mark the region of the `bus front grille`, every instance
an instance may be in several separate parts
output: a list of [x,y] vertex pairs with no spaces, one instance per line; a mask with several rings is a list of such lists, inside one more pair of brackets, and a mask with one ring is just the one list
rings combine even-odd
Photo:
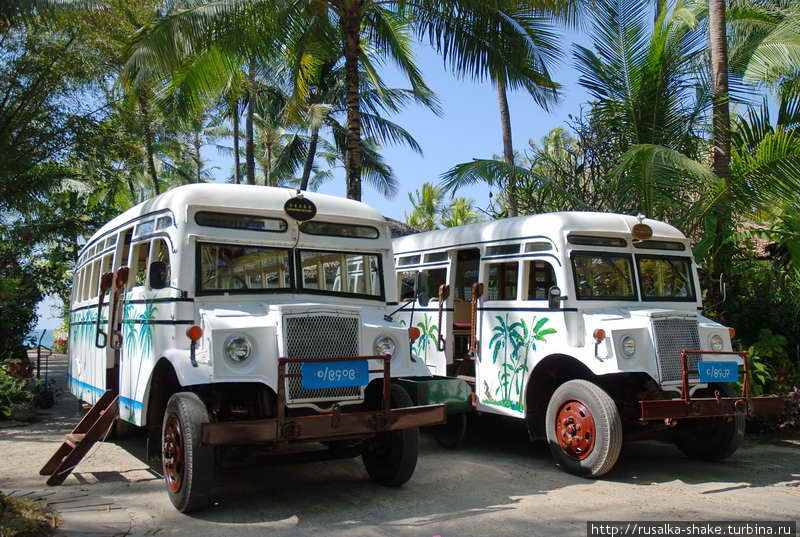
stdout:
[[[653,324],[657,354],[662,382],[673,382],[681,380],[681,363],[680,354],[681,350],[700,350],[698,323],[696,319],[678,318],[668,318],[664,319],[653,319]],[[702,355],[693,354],[688,356],[689,379],[697,379],[697,364]]]
[[[284,317],[285,355],[290,358],[353,357],[359,355],[359,328],[360,322],[357,316],[333,314],[294,315]],[[301,363],[289,363],[286,372],[297,375],[286,378],[287,403],[296,405],[329,402],[363,401],[363,387],[330,388],[309,390],[304,388],[300,377]]]

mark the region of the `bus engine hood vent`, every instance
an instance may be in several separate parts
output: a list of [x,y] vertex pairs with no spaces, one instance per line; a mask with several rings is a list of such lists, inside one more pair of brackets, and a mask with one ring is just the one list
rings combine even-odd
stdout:
[[[652,321],[654,340],[662,383],[669,382],[676,382],[680,380],[682,368],[680,354],[682,350],[700,350],[700,343],[697,317],[681,317],[673,315],[672,316],[654,317]],[[688,356],[689,379],[696,379],[698,375],[697,364],[701,357],[698,353]]]
[[[291,358],[317,358],[354,357],[359,355],[361,322],[359,315],[346,311],[307,311],[301,314],[283,314],[284,356]],[[322,402],[355,403],[363,401],[364,387],[329,388],[308,390],[303,387],[300,375],[302,364],[292,363],[287,366],[288,379],[286,379],[287,403],[291,405],[304,406],[313,406]]]

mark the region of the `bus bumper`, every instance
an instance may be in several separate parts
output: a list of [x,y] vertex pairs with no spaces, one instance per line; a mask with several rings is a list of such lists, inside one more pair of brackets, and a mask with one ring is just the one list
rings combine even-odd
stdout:
[[[446,423],[446,404],[426,405],[391,409],[391,383],[398,380],[391,378],[390,369],[391,355],[373,355],[368,356],[325,358],[279,358],[278,366],[277,417],[266,419],[220,422],[203,424],[201,432],[201,442],[212,446],[335,440],[347,438],[366,438],[382,432]],[[287,365],[291,363],[316,362],[341,362],[353,360],[380,360],[383,364],[381,409],[342,412],[339,406],[334,404],[329,411],[314,415],[291,417],[286,416],[286,380],[297,373],[287,373]]]
[[[682,398],[663,400],[645,400],[639,401],[640,409],[640,417],[641,421],[656,420],[667,420],[687,418],[719,417],[741,415],[772,414],[781,413],[784,409],[784,400],[780,397],[773,396],[759,397],[751,397],[750,392],[748,352],[715,351],[699,350],[683,350],[680,355],[682,369],[681,392]],[[690,397],[688,358],[690,354],[711,355],[737,355],[742,357],[744,366],[744,376],[742,394],[738,397],[721,397],[719,391],[715,391],[715,398],[694,398]]]

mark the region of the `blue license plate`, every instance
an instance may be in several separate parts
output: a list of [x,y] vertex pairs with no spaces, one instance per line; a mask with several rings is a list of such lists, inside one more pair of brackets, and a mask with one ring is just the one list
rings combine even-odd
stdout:
[[301,366],[302,384],[304,389],[311,390],[318,389],[363,386],[367,385],[369,381],[368,363],[365,359],[339,362],[303,362]]
[[737,382],[739,379],[738,362],[732,362],[700,361],[698,365],[699,378],[700,382]]

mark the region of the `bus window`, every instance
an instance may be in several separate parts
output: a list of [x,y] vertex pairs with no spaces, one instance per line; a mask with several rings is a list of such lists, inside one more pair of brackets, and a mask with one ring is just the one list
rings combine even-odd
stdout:
[[153,239],[150,255],[150,262],[156,261],[160,261],[166,264],[166,276],[165,281],[170,283],[171,277],[171,271],[169,251],[165,239]]
[[422,294],[427,296],[429,299],[438,300],[439,286],[447,282],[447,268],[438,268],[436,269],[422,270],[420,274],[421,276],[421,284]]
[[398,273],[398,293],[401,301],[407,302],[415,300],[416,294],[415,285],[417,271],[402,271]]
[[455,291],[454,295],[456,300],[471,301],[472,297],[472,285],[478,282],[479,271],[480,251],[476,249],[460,250],[457,256],[455,286]]
[[100,276],[109,272],[111,272],[112,268],[112,264],[113,256],[112,254],[108,254],[102,257],[101,263]]
[[526,262],[528,273],[528,281],[527,300],[544,300],[548,298],[548,291],[551,287],[556,285],[556,281],[554,271],[551,264],[546,261],[535,260]]
[[101,261],[99,259],[94,261],[91,265],[91,269],[89,281],[89,298],[96,298],[99,294],[100,265]]
[[129,253],[132,236],[132,229],[129,229],[123,233],[125,233],[122,248],[120,252],[121,256],[120,263],[117,264],[117,267],[129,266]]
[[131,257],[133,264],[131,268],[131,273],[133,277],[132,287],[143,286],[147,281],[148,256],[150,245],[150,241],[146,241],[135,244],[133,248],[133,253]]
[[488,265],[488,287],[487,300],[516,300],[517,296],[518,268],[520,263],[516,262],[508,262],[504,263],[496,263]]

